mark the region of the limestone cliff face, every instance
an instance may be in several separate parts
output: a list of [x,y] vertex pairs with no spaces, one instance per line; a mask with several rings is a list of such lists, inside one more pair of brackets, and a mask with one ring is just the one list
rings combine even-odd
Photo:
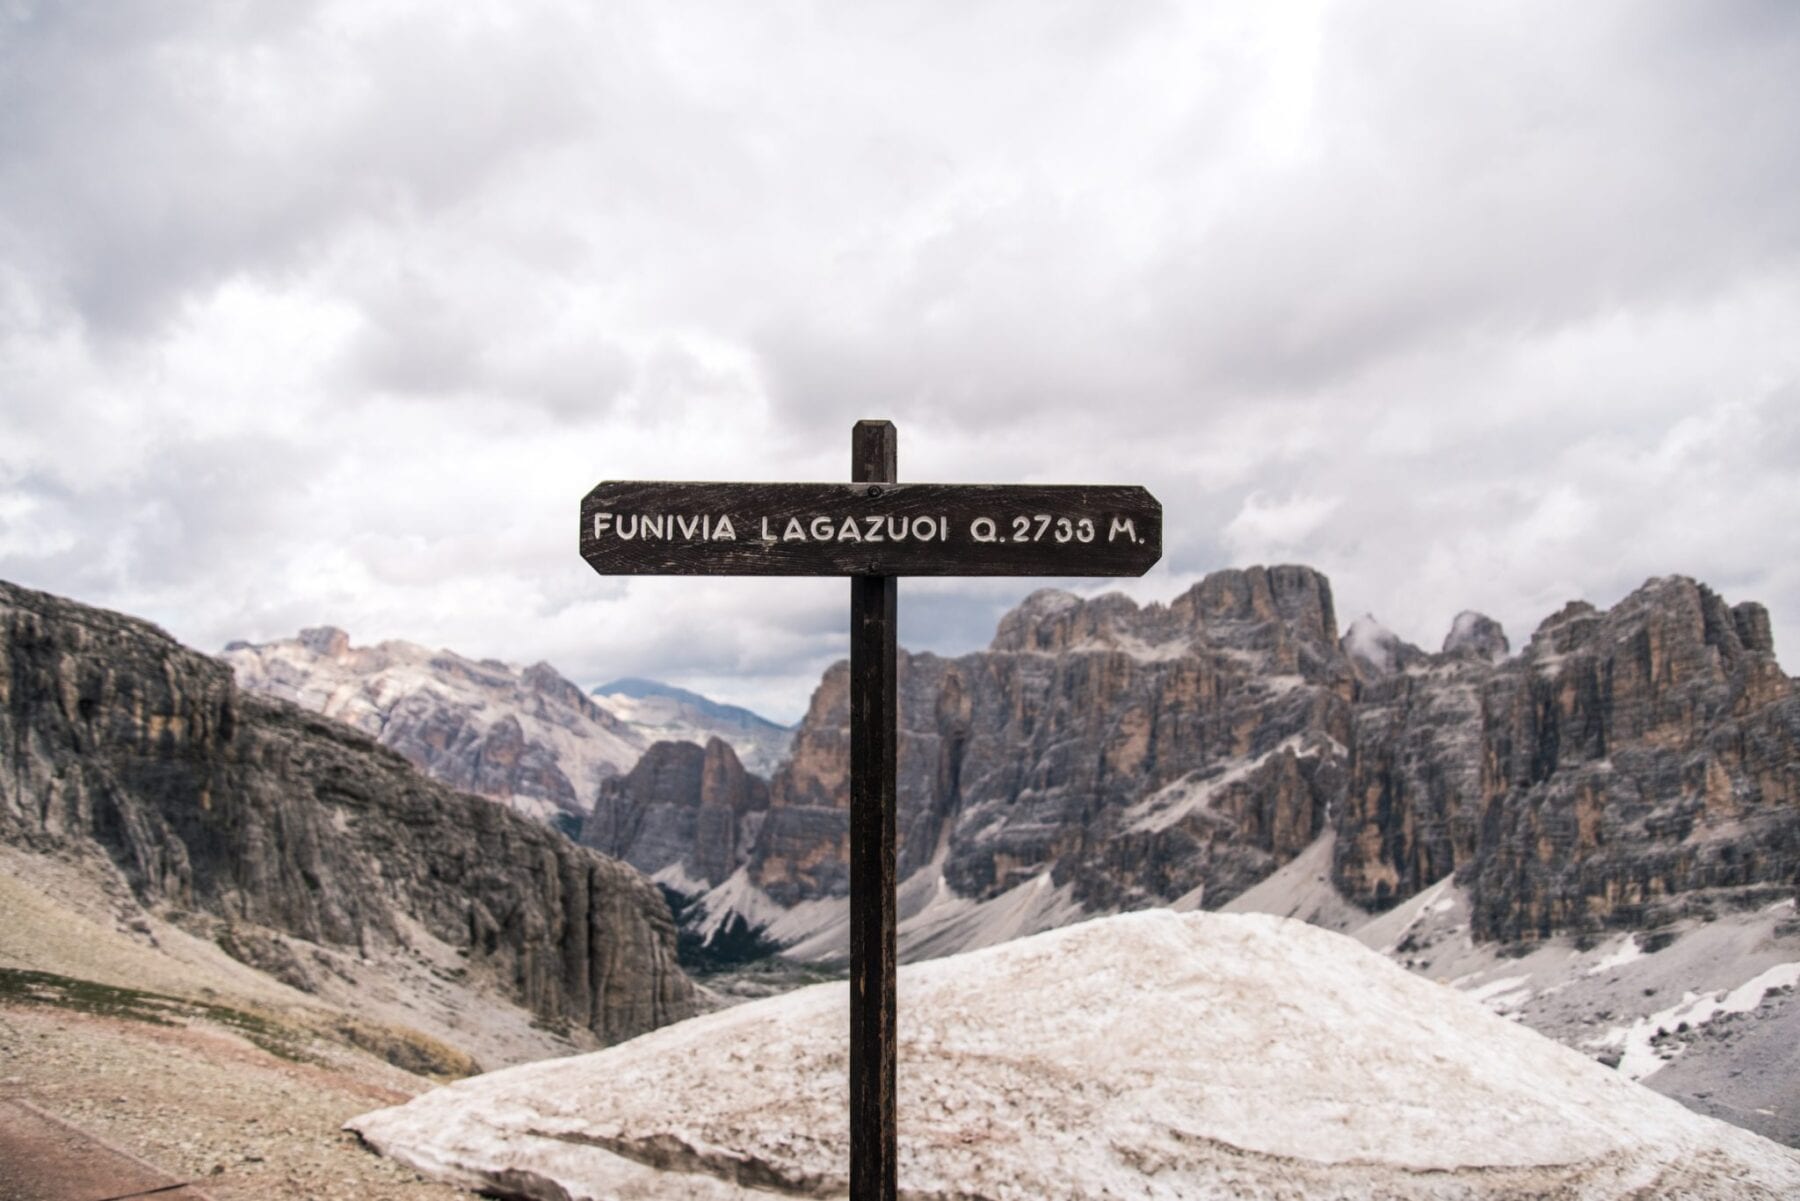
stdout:
[[1543,623],[1521,655],[1506,660],[1504,635],[1487,618],[1463,614],[1440,656],[1421,656],[1405,672],[1359,677],[1350,781],[1337,824],[1335,879],[1350,900],[1379,909],[1455,871],[1471,890],[1477,938],[1528,940],[1558,931],[1659,925],[1688,908],[1747,903],[1792,890],[1800,874],[1800,699],[1774,659],[1765,610],[1749,602],[1733,608],[1691,579],[1652,580],[1606,613],[1575,601]]
[[[1353,903],[1381,910],[1456,872],[1471,891],[1477,937],[1521,941],[1558,931],[1655,925],[1680,912],[1791,894],[1800,878],[1800,698],[1774,659],[1766,613],[1755,604],[1733,606],[1682,577],[1653,581],[1604,614],[1578,601],[1545,622],[1517,657],[1497,623],[1472,611],[1459,615],[1438,655],[1404,643],[1366,618],[1339,639],[1328,581],[1309,568],[1218,571],[1166,606],[1040,591],[1004,619],[989,650],[956,658],[900,654],[899,875],[936,864],[957,895],[984,900],[1046,873],[1089,912],[1197,899],[1211,908],[1253,885],[1328,829],[1334,833],[1333,883]],[[747,877],[781,905],[846,891],[849,675],[842,664],[826,673],[786,763],[771,782],[769,813],[747,855]]]
[[1728,607],[1718,595],[1686,578],[1655,579],[1606,613],[1573,604],[1542,625],[1523,654],[1485,685],[1478,803],[1480,840],[1466,871],[1474,892],[1476,933],[1495,938],[1532,937],[1560,929],[1655,925],[1692,906],[1753,903],[1793,892],[1800,879],[1800,697],[1774,657],[1765,610],[1755,603]]
[[628,775],[606,781],[581,833],[581,843],[616,857],[688,894],[722,883],[744,858],[768,809],[768,784],[746,771],[730,745],[714,737],[704,747],[685,741],[655,742]]
[[[951,659],[925,654],[900,656],[899,870],[903,877],[936,860],[958,894],[985,899],[1048,871],[1092,907],[1134,906],[1172,898],[1200,886],[1222,901],[1296,854],[1320,831],[1345,769],[1353,678],[1339,651],[1330,591],[1323,577],[1304,567],[1217,572],[1169,605],[1143,607],[1115,594],[1084,602],[1064,592],[1040,591],[1005,618],[989,651]],[[771,810],[749,860],[750,878],[781,904],[845,890],[849,676],[841,664],[827,674],[795,739],[793,756],[771,782]]]
[[337,721],[237,689],[225,664],[187,649],[146,623],[0,582],[0,838],[40,851],[100,848],[122,871],[142,900],[341,947],[370,950],[406,942],[415,927],[468,953],[470,968],[550,1025],[583,1027],[605,1042],[617,1041],[691,1013],[693,986],[676,966],[674,928],[660,894],[636,873],[494,803],[452,790],[417,773],[405,760]]
[[396,640],[357,648],[342,629],[319,627],[301,631],[298,637],[259,645],[235,641],[222,654],[244,690],[285,699],[357,727],[449,787],[504,801],[522,813],[576,830],[603,780],[629,769],[652,740],[595,702],[545,662],[522,668]]
[[396,640],[355,647],[344,630],[317,626],[292,638],[261,644],[233,641],[222,654],[244,689],[291,701],[357,727],[448,786],[492,798],[576,836],[603,783],[628,771],[654,742],[720,739],[765,773],[784,755],[792,732],[742,709],[652,681],[627,679],[589,695],[545,662],[521,667]]

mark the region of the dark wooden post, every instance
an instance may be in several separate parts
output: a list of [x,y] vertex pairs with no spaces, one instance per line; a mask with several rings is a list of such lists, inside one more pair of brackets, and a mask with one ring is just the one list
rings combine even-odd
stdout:
[[[850,1201],[896,1201],[896,1118],[895,885],[897,726],[896,639],[897,578],[860,575],[851,578],[850,997]],[[853,429],[853,482],[867,485],[870,496],[897,480],[897,437],[894,425],[886,421],[859,421]]]
[[1142,487],[1123,485],[898,484],[896,428],[887,421],[859,421],[853,429],[851,484],[601,481],[581,500],[579,548],[584,559],[601,575],[835,575],[851,577],[850,986],[849,1104],[850,1201],[897,1201],[895,936],[897,712],[896,617],[898,576],[1140,576],[1160,559],[1162,506]]

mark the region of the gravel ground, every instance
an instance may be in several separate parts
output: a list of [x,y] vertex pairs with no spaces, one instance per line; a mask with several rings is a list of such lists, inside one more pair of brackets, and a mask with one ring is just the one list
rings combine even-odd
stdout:
[[28,1004],[0,1005],[0,1094],[21,1098],[164,1169],[179,1180],[197,1182],[215,1200],[316,1199],[323,1201],[443,1201],[473,1194],[428,1180],[371,1152],[339,1126],[352,1116],[405,1099],[430,1085],[370,1060],[366,1071],[285,1060],[206,1022],[167,1027]]
[[[474,1195],[424,1178],[370,1151],[339,1127],[350,1117],[411,1097],[435,1084],[345,1043],[319,1037],[351,1013],[286,988],[137,907],[105,865],[74,857],[36,856],[0,845],[0,1097],[24,1101],[153,1164],[179,1180],[196,1182],[213,1201],[445,1201]],[[21,983],[32,973],[50,973],[60,983],[36,988]]]

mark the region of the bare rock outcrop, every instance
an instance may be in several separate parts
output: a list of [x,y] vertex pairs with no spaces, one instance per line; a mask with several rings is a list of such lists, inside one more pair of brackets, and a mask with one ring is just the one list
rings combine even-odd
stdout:
[[745,857],[770,803],[766,781],[747,772],[730,745],[715,737],[703,747],[689,741],[655,742],[627,775],[606,781],[581,833],[581,843],[612,855],[690,895],[723,882]]
[[1359,696],[1350,785],[1338,826],[1336,880],[1353,901],[1381,908],[1456,870],[1471,892],[1476,936],[1504,940],[1535,939],[1558,931],[1657,926],[1684,912],[1716,905],[1748,905],[1791,894],[1800,876],[1800,697],[1775,660],[1760,605],[1729,607],[1712,591],[1683,576],[1652,580],[1608,611],[1575,601],[1542,623],[1521,655],[1498,663],[1455,646],[1404,678],[1365,688]]
[[[446,788],[353,729],[290,704],[241,691],[226,664],[183,647],[147,623],[0,582],[0,838],[35,851],[76,853],[97,848],[115,863],[144,904],[207,915],[233,929],[245,924],[367,954],[406,942],[415,928],[466,952],[469,970],[552,1026],[584,1029],[603,1042],[618,1041],[693,1012],[694,990],[676,964],[675,932],[664,900],[639,874],[495,803]],[[333,653],[334,638],[319,636],[322,653]]]
[[1472,658],[1492,664],[1502,662],[1512,650],[1501,624],[1486,615],[1470,610],[1465,610],[1457,615],[1441,649],[1443,654]]
[[1604,614],[1573,605],[1540,626],[1516,668],[1489,683],[1481,804],[1482,846],[1468,869],[1477,934],[1502,939],[1540,936],[1557,929],[1658,925],[1690,906],[1753,904],[1792,893],[1800,878],[1800,696],[1775,659],[1760,605],[1729,608],[1717,594],[1689,579],[1674,577],[1652,581]]
[[[1042,590],[1005,617],[989,650],[956,658],[900,653],[899,869],[902,880],[932,866],[957,896],[983,902],[1031,880],[1049,879],[1087,913],[1173,903],[1223,905],[1331,831],[1331,883],[1353,904],[1380,911],[1455,873],[1470,891],[1476,937],[1519,942],[1562,931],[1652,927],[1684,914],[1791,895],[1800,879],[1800,698],[1774,658],[1766,612],[1751,602],[1732,607],[1692,579],[1655,579],[1605,613],[1576,601],[1546,621],[1517,656],[1497,622],[1470,611],[1458,616],[1438,655],[1405,643],[1367,618],[1339,639],[1328,581],[1306,567],[1217,571],[1166,606]],[[842,663],[827,673],[771,787],[770,811],[745,859],[746,878],[780,905],[843,894],[847,888],[848,670]]]
[[[1329,799],[1342,789],[1354,681],[1338,644],[1329,584],[1310,568],[1280,567],[1216,572],[1170,604],[1142,606],[1116,593],[1085,601],[1055,590],[1036,593],[1003,620],[989,651],[954,658],[900,654],[899,867],[902,878],[935,861],[957,894],[985,899],[1047,872],[1093,908],[1131,907],[1167,900],[1201,886],[1223,901],[1292,857],[1323,828]],[[848,673],[842,663],[828,672],[795,739],[792,758],[771,781],[771,810],[747,864],[752,881],[779,903],[844,892],[848,781]]]
[[630,768],[651,741],[542,661],[522,669],[494,660],[479,660],[398,640],[356,647],[345,632],[330,626],[303,629],[297,638],[258,644],[234,641],[222,654],[244,690],[287,700],[352,725],[403,756],[427,774],[453,788],[500,800],[521,812],[574,833],[590,807],[602,781]]

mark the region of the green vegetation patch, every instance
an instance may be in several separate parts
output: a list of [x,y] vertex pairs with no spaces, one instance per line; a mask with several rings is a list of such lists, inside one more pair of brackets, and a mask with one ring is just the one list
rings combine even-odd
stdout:
[[0,968],[0,1002],[49,1006],[94,1015],[164,1026],[184,1025],[195,1020],[205,1020],[233,1031],[269,1053],[294,1062],[318,1062],[314,1057],[305,1054],[294,1032],[271,1020],[236,1009],[126,987],[109,985],[31,970]]

